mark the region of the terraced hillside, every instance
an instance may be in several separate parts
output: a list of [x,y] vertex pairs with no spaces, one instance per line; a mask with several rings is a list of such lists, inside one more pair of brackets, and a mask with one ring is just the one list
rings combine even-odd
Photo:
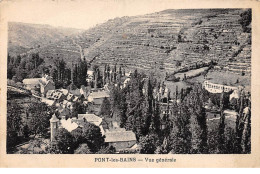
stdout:
[[222,9],[198,10],[167,10],[160,12],[142,16],[118,18],[105,23],[89,30],[79,37],[78,41],[84,49],[85,57],[90,60],[97,56],[95,62],[99,64],[108,63],[120,63],[125,65],[130,69],[135,67],[146,70],[152,68],[157,68],[165,71],[172,72],[184,67],[200,62],[206,62],[213,59],[218,61],[220,68],[239,73],[242,71],[250,73],[251,43],[251,35],[250,31],[243,31],[243,27],[240,23],[241,15],[246,9]]
[[[158,71],[171,73],[195,67],[199,64],[207,63],[213,60],[218,62],[217,68],[240,74],[250,74],[251,70],[251,11],[248,9],[189,9],[185,10],[167,10],[150,14],[138,16],[117,18],[109,20],[106,22],[77,35],[61,38],[58,36],[52,35],[51,43],[45,45],[37,49],[40,53],[41,57],[45,58],[47,63],[51,63],[53,58],[57,57],[61,57],[70,63],[76,59],[85,57],[89,61],[101,65],[105,63],[118,64],[123,64],[128,69],[138,68],[142,70],[148,70],[152,68]],[[39,38],[39,41],[47,41],[48,39]],[[20,44],[25,48],[26,43]],[[9,42],[13,42],[11,36]],[[59,41],[55,42],[56,38]]]

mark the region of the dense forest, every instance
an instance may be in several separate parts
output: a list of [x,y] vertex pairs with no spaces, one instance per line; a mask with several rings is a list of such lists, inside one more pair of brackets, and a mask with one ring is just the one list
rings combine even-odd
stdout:
[[[250,122],[251,116],[249,111],[245,117],[243,110],[247,105],[250,109],[250,96],[243,93],[240,98],[229,101],[229,97],[230,93],[215,94],[211,94],[202,88],[201,84],[195,84],[192,89],[183,89],[175,92],[176,99],[171,99],[169,90],[167,97],[159,100],[155,97],[158,93],[161,86],[164,91],[165,86],[151,76],[144,78],[145,74],[140,74],[135,70],[126,88],[121,89],[116,86],[111,93],[111,109],[113,112],[113,116],[120,120],[120,126],[134,131],[141,146],[141,153],[203,153],[250,153],[250,132],[251,124]],[[210,125],[216,127],[209,127],[206,114],[205,104],[210,98],[212,105],[216,105],[220,113],[220,118],[216,124]],[[234,108],[239,114],[236,121],[236,125],[234,129],[228,126],[223,111],[230,108]],[[166,109],[161,108],[164,102],[166,105]]]

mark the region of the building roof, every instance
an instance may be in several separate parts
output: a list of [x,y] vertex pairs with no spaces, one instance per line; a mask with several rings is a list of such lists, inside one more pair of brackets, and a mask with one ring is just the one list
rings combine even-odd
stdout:
[[53,85],[54,87],[54,82],[51,80],[47,80],[43,78],[39,80],[40,85],[44,87],[45,87],[49,84]]
[[106,132],[105,135],[105,142],[119,142],[132,141],[136,141],[136,136],[134,132],[130,131],[121,131],[123,132],[117,131],[113,131],[115,132]]
[[102,118],[99,117],[94,114],[90,114],[86,113],[87,114],[78,114],[78,119],[82,119],[85,118],[87,122],[94,124],[97,126],[101,126],[100,125],[102,122]]
[[60,89],[60,90],[63,94],[63,95],[67,96],[69,92],[67,89]]
[[110,97],[110,95],[105,91],[97,91],[99,92],[94,92],[90,93],[89,97],[92,97],[93,99],[96,98],[94,99],[101,98]]
[[52,95],[55,90],[48,90],[46,94],[47,99],[48,98],[52,98]]
[[40,84],[40,82],[41,78],[32,78],[28,79],[24,79],[23,82],[25,85],[35,85]]
[[95,71],[89,70],[87,71],[87,75],[92,76],[93,76],[94,72]]
[[55,116],[57,115],[53,114],[51,120],[50,118],[50,122],[58,122],[60,120]]
[[131,78],[126,78],[123,83],[123,85],[124,89],[127,85],[130,80],[131,82]]
[[67,102],[66,106],[68,109],[72,109],[73,107],[73,103],[71,102]]
[[75,96],[73,100],[73,102],[77,102],[79,99],[79,98]]
[[72,122],[72,119],[68,118],[70,119],[65,120],[61,120],[61,126],[70,132],[78,127],[78,124],[74,122]]
[[75,96],[81,97],[80,96],[82,95],[80,91],[80,89],[76,89],[74,90],[70,90],[69,92]]
[[52,93],[53,98],[56,99],[60,99],[63,94],[63,93],[59,91],[54,91],[56,92]]
[[245,114],[248,114],[250,109],[248,108],[250,107],[245,107],[243,110],[244,115]]
[[232,116],[237,116],[238,114],[238,113],[232,110],[224,110],[224,114],[226,114]]
[[71,99],[75,96],[73,94],[69,93],[67,97],[67,100],[73,100]]
[[45,98],[43,98],[40,100],[50,106],[54,105],[55,101],[53,100],[52,100]]
[[69,100],[63,100],[62,104],[65,105],[67,105],[68,101]]

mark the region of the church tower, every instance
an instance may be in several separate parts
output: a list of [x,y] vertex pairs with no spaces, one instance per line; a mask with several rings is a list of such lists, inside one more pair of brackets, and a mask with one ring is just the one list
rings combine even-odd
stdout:
[[58,127],[59,119],[57,118],[55,114],[53,114],[51,119],[50,120],[51,135],[51,141],[55,141],[56,131],[57,133]]

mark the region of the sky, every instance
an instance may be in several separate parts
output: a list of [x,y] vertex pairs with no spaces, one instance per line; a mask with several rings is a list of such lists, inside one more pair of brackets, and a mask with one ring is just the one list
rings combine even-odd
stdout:
[[96,1],[92,0],[25,0],[21,0],[17,1],[9,0],[6,10],[7,15],[5,16],[8,21],[22,22],[26,23],[47,24],[54,26],[68,27],[73,28],[87,29],[96,25],[97,24],[102,23],[108,20],[116,17],[141,15],[161,11],[169,8],[169,1],[157,0],[100,0]]

